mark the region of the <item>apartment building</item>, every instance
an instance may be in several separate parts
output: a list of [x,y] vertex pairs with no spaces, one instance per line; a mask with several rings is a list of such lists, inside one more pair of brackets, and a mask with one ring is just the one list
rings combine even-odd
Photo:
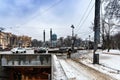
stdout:
[[27,47],[31,46],[31,37],[25,36],[18,36],[11,33],[0,32],[0,48],[4,49],[7,48],[11,48],[20,46],[23,47]]
[[24,47],[30,47],[31,45],[31,37],[26,36],[22,35],[24,36],[19,36],[18,38],[18,42],[19,46]]

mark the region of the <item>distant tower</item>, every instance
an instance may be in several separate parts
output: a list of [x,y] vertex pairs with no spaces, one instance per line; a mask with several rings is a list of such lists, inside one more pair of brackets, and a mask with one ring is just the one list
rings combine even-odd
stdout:
[[45,29],[43,32],[43,40],[45,43]]
[[52,42],[52,29],[50,29],[50,42]]

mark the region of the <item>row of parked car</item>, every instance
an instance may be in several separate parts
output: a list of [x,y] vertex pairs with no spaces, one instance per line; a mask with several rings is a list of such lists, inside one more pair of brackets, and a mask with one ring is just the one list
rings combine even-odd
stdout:
[[[12,51],[10,52],[15,53],[26,53],[26,50],[29,50],[21,47],[17,47],[10,50]],[[39,48],[34,48],[34,53],[46,53],[46,50],[48,49],[41,47]]]
[[55,49],[49,51],[48,49],[44,47],[39,47],[41,48],[36,48],[34,49],[34,53],[46,53],[47,50],[49,53],[66,53],[67,52],[69,48],[65,47],[61,47],[57,50],[53,50]]
[[[64,53],[68,52],[69,49],[73,50],[71,48],[65,47],[60,47],[59,49],[55,50],[50,50],[49,52],[48,48],[42,47],[38,47],[40,48],[33,48],[35,54],[36,53],[46,53],[47,50],[49,53]],[[14,48],[8,51],[11,51],[13,53],[26,53],[26,50],[29,50],[27,48],[17,47],[15,48]],[[76,52],[76,48],[74,51]]]

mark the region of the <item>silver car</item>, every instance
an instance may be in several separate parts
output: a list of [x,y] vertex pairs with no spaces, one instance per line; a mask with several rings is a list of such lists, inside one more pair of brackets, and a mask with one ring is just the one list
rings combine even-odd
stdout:
[[11,52],[14,53],[26,53],[26,49],[24,48],[19,47],[11,49]]

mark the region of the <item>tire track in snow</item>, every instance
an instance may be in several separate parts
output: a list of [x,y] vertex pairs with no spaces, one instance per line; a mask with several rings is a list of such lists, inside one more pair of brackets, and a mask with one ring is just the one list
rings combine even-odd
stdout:
[[104,73],[101,73],[101,72],[90,67],[82,63],[77,60],[70,60],[73,62],[79,65],[79,67],[80,65],[82,70],[83,68],[84,72],[88,73],[90,77],[95,78],[92,80],[116,80],[116,79]]
[[[67,62],[66,60],[60,59],[60,62],[63,68],[63,69],[65,72],[68,78],[68,80],[94,80],[92,79],[85,74],[84,75],[82,68],[81,70],[79,69],[80,70],[76,69],[72,64],[71,66],[71,62]],[[77,65],[77,67],[78,67],[78,66]]]

